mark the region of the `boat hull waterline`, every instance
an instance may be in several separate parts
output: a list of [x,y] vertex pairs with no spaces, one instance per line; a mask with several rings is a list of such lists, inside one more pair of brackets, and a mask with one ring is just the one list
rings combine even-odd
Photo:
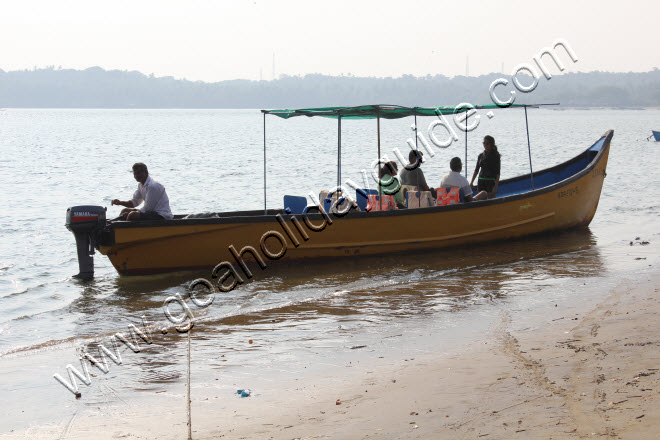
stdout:
[[[588,226],[595,215],[603,185],[613,131],[609,130],[593,146],[575,159],[547,170],[534,172],[534,181],[553,173],[559,175],[580,157],[590,159],[578,172],[553,184],[520,194],[507,195],[490,200],[447,206],[380,212],[350,212],[342,217],[321,214],[291,215],[280,210],[254,211],[221,214],[221,218],[205,219],[180,219],[156,222],[113,222],[106,227],[113,239],[96,245],[100,252],[108,257],[118,272],[123,275],[134,275],[213,268],[221,262],[228,262],[240,271],[241,260],[255,263],[260,258],[264,264],[276,259],[284,260],[350,257],[435,249],[516,238],[540,233]],[[531,179],[529,175],[502,181],[500,187],[514,186]],[[253,248],[241,253],[246,246]]]

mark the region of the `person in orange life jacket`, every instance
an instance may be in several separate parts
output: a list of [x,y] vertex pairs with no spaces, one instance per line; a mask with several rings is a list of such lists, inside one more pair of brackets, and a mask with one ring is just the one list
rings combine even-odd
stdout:
[[403,193],[400,182],[396,176],[398,169],[397,164],[393,161],[388,161],[380,169],[379,175],[380,179],[379,185],[383,194],[386,195],[392,195],[399,209],[405,209],[405,203],[403,197]]
[[465,203],[474,200],[483,200],[488,197],[486,191],[482,191],[473,197],[472,193],[473,193],[471,185],[461,173],[462,169],[462,163],[460,157],[453,157],[450,162],[450,172],[444,176],[439,187],[457,187],[463,189]]

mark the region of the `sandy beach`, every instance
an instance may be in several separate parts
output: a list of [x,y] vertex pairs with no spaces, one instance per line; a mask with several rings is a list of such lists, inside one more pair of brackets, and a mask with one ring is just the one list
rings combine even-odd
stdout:
[[[453,355],[428,354],[391,360],[377,365],[348,360],[343,373],[325,377],[308,377],[273,383],[276,393],[255,393],[249,398],[228,397],[229,389],[220,393],[209,384],[193,384],[193,439],[365,439],[369,438],[554,439],[593,438],[624,439],[656,439],[660,420],[660,339],[660,301],[658,294],[660,275],[654,271],[635,278],[616,281],[614,287],[600,295],[596,301],[578,306],[563,304],[552,305],[543,310],[544,319],[525,322],[525,310],[509,311],[503,307],[498,321],[483,338]],[[87,404],[89,409],[47,426],[35,426],[24,432],[8,433],[8,438],[53,438],[66,439],[105,438],[187,438],[184,392],[176,395],[160,394],[155,405],[137,405],[128,401],[118,405]]]
[[660,426],[660,340],[660,299],[658,289],[660,277],[656,274],[636,281],[623,282],[611,291],[598,306],[582,314],[564,315],[559,308],[535,329],[512,332],[509,314],[503,314],[501,322],[487,342],[469,347],[463,354],[447,359],[417,359],[391,371],[364,372],[361,382],[348,383],[346,389],[322,390],[286,415],[278,410],[263,416],[251,417],[229,428],[199,433],[198,438],[262,438],[285,439],[439,438],[490,439],[528,438],[540,439],[597,438],[648,439],[657,437]]

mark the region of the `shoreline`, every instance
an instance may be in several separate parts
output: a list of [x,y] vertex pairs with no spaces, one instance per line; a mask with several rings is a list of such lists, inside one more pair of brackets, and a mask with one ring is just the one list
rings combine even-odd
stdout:
[[[359,355],[333,367],[334,376],[323,376],[318,372],[271,383],[271,390],[259,390],[249,398],[228,397],[238,384],[192,384],[193,439],[242,438],[294,439],[435,438],[495,439],[522,438],[648,438],[654,434],[660,421],[660,320],[659,273],[653,269],[634,279],[627,277],[599,297],[582,305],[562,304],[541,306],[542,319],[529,318],[529,309],[515,309],[506,303],[499,305],[499,317],[482,340],[469,343],[456,353],[434,353],[420,348],[418,357],[394,352],[382,362],[359,362]],[[151,405],[132,402],[88,408],[54,424],[32,427],[23,432],[6,433],[2,438],[186,438],[184,384],[175,392],[157,395]]]

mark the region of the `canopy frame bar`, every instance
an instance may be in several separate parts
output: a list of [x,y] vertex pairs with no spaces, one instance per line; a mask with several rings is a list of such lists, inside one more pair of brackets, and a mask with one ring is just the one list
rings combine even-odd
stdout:
[[263,113],[263,139],[264,143],[263,154],[263,162],[264,170],[263,175],[264,185],[263,189],[264,199],[264,215],[267,215],[267,167],[266,144],[266,113]]
[[527,106],[525,106],[524,109],[525,116],[526,130],[527,135],[528,151],[529,159],[530,173],[531,187],[533,191],[535,189],[533,177],[532,159],[531,152],[531,146],[530,142],[529,129],[527,113]]
[[380,112],[380,118],[391,119],[397,119],[405,117],[417,115],[426,116],[433,116],[437,114],[454,114],[475,109],[491,109],[521,107],[528,106],[559,105],[555,103],[549,104],[510,104],[506,106],[495,104],[460,106],[414,107],[408,107],[396,105],[368,105],[348,107],[334,107],[314,108],[261,110],[262,112],[270,114],[286,119],[298,116],[303,116],[312,117],[317,116],[335,118],[341,115],[344,119],[348,118],[365,119],[375,119]]
[[338,115],[338,151],[338,155],[337,162],[338,160],[337,171],[337,200],[339,200],[338,193],[342,192],[341,183],[341,133],[342,135],[341,128],[341,115]]
[[380,174],[381,166],[381,147],[380,124],[380,107],[377,110],[377,147],[378,159],[377,163],[378,169],[378,179],[379,201],[379,210],[382,211],[383,204],[382,201],[382,186],[380,183],[381,178]]
[[[417,107],[414,107],[413,110],[414,120],[414,124],[415,129],[414,131],[415,137],[415,141],[416,161],[418,167],[422,164],[418,163],[422,160],[419,154],[418,141],[418,137],[417,114]],[[419,191],[420,184],[419,179],[419,173],[415,173],[416,175],[417,187]]]
[[465,177],[467,180],[468,172],[468,168],[467,164],[468,158],[468,123],[469,111],[470,110],[466,111],[465,124],[465,160],[464,171]]

